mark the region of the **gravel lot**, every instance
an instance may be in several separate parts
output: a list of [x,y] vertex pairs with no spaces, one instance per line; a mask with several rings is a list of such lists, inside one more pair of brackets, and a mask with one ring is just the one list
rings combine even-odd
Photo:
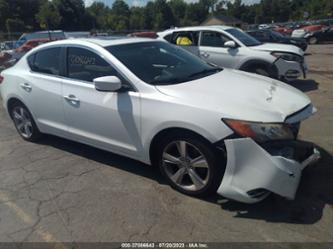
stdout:
[[316,143],[324,156],[320,163],[305,170],[296,200],[289,201],[273,196],[258,204],[248,205],[225,200],[217,196],[205,200],[187,197],[171,189],[161,178],[157,170],[132,160],[63,139],[48,136],[37,144],[24,142],[17,134],[1,105],[0,110],[0,242],[23,241],[147,241],[242,241],[333,242],[333,136],[332,132],[333,112],[333,45],[318,45],[309,47],[307,59],[310,70],[307,80],[299,80],[292,84],[307,93],[311,98],[318,110],[317,114],[305,122],[301,130],[301,138]]

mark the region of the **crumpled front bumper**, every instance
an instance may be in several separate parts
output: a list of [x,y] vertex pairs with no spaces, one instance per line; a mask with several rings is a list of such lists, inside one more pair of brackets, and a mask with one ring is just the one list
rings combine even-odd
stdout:
[[279,143],[263,145],[259,145],[250,138],[239,138],[235,139],[224,140],[227,154],[227,163],[225,173],[217,193],[225,197],[242,202],[249,203],[254,203],[260,201],[269,195],[270,192],[280,195],[289,199],[294,199],[300,180],[302,171],[305,167],[319,160],[320,154],[318,150],[314,148],[312,144],[304,142],[296,141],[283,142]]
[[303,76],[303,78],[306,78],[306,75],[308,71],[308,67],[306,62],[304,61],[300,63],[301,62],[291,61],[287,61],[280,58],[281,59],[276,60],[274,64],[278,70],[278,76],[279,78],[283,78],[287,80],[293,80]]

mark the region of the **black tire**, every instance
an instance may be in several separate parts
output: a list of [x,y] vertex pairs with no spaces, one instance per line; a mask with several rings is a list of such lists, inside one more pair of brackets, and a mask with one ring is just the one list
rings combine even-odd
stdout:
[[266,67],[259,65],[255,65],[251,66],[244,70],[244,71],[257,74],[260,75],[268,77],[271,77],[271,75],[269,71]]
[[318,43],[318,39],[317,38],[313,36],[314,37],[310,37],[309,40],[308,38],[309,44],[314,45]]
[[30,142],[34,142],[38,141],[41,137],[42,135],[37,126],[30,112],[26,106],[22,103],[18,101],[13,104],[10,107],[9,113],[14,123],[16,129],[20,136],[25,140]]
[[[175,189],[184,194],[197,197],[202,197],[207,196],[216,192],[221,183],[225,168],[226,160],[218,157],[215,148],[211,144],[200,137],[188,132],[175,132],[164,137],[159,143],[159,145],[156,151],[157,155],[157,162],[162,174],[170,185]],[[183,166],[179,166],[181,164],[168,163],[163,157],[166,150],[176,142],[185,142],[189,144],[187,149],[189,154],[190,159],[197,159],[190,157],[199,151],[206,161],[208,167],[206,171],[210,173],[206,177],[205,183],[202,188],[196,188],[192,177],[189,172],[185,174],[182,180],[185,186],[183,187],[173,181],[170,176],[169,167],[174,167],[179,170]],[[193,169],[198,177],[202,177],[206,168],[202,167],[193,167],[189,166],[188,170],[193,172]],[[186,185],[186,180],[190,183],[192,180],[193,185]]]

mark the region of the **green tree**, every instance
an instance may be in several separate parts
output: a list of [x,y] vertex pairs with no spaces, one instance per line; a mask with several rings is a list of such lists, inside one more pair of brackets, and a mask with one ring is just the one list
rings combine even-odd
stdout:
[[118,16],[123,16],[129,18],[130,13],[129,6],[122,0],[117,0],[113,3],[112,8],[112,13]]
[[36,14],[36,18],[39,23],[40,27],[44,29],[57,29],[59,26],[61,21],[61,17],[58,10],[55,5],[51,2],[48,1],[41,5],[39,12]]
[[129,22],[129,25],[130,29],[139,30],[144,29],[145,22],[144,15],[144,8],[142,7],[133,7],[129,10],[131,11]]
[[103,29],[107,28],[106,23],[107,25],[107,17],[110,12],[110,9],[104,3],[100,2],[94,2],[91,6],[87,8],[87,12],[90,14],[93,19],[93,28],[96,29]]
[[14,19],[8,18],[6,21],[6,27],[8,32],[10,33],[17,32],[21,32],[25,31],[25,25],[23,21],[19,19]]
[[209,14],[209,5],[206,4],[208,3],[201,0],[197,3],[191,3],[188,5],[187,5],[184,22],[183,24],[186,25],[198,25],[204,21],[208,16]]
[[5,30],[6,22],[7,19],[10,15],[8,2],[5,0],[0,0],[0,30],[4,31]]
[[[112,6],[111,13],[108,18],[109,25],[115,30],[118,31],[126,30],[129,29],[129,23],[130,13],[129,6],[122,0],[116,0],[113,4]],[[110,23],[110,20],[112,20],[112,23]]]
[[156,30],[170,28],[168,27],[173,26],[175,25],[175,21],[172,10],[171,9],[167,3],[166,0],[155,0],[154,5],[154,19],[153,17],[154,23],[153,28]]
[[58,10],[61,17],[61,19],[60,28],[66,30],[84,30],[88,28],[83,25],[84,21],[85,13],[85,8],[83,0],[53,0],[54,3]]
[[170,7],[172,12],[175,19],[175,25],[177,26],[181,25],[182,21],[185,17],[186,8],[187,4],[182,0],[170,0],[168,3],[168,4]]

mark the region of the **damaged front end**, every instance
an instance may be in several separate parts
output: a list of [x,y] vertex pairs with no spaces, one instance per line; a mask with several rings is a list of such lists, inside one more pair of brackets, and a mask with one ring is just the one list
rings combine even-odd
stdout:
[[[315,110],[311,105],[294,114],[287,118],[284,124],[277,128],[273,125],[267,126],[272,130],[265,130],[266,126],[242,126],[242,124],[233,124],[229,122],[234,130],[237,128],[239,137],[223,140],[224,147],[227,157],[227,163],[225,172],[220,186],[217,193],[225,197],[242,202],[249,203],[254,203],[260,201],[266,197],[272,192],[288,199],[294,199],[300,180],[302,171],[305,167],[319,160],[320,154],[318,150],[310,143],[296,140],[298,134],[300,121],[312,114]],[[264,134],[260,132],[256,130],[264,130]],[[269,136],[264,136],[267,132]],[[277,139],[278,136],[283,139]]]

